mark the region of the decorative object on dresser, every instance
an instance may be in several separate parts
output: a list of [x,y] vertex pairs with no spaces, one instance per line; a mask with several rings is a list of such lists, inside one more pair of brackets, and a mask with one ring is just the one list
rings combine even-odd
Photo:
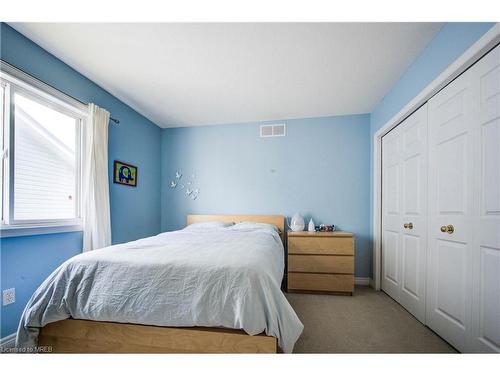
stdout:
[[353,294],[354,288],[354,234],[345,232],[288,232],[288,292],[321,292]]
[[318,227],[318,231],[323,232],[331,232],[335,231],[335,225],[322,224]]
[[312,218],[311,218],[308,225],[308,231],[310,232],[314,232],[316,231],[314,222]]
[[295,232],[299,231],[303,231],[305,227],[305,223],[303,218],[299,213],[295,213],[292,218],[291,220],[290,229]]

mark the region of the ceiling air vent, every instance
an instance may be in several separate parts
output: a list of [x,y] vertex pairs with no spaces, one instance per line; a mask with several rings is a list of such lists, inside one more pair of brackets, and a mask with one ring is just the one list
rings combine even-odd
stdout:
[[270,125],[261,125],[260,128],[260,137],[272,137],[285,136],[286,134],[286,125],[284,124],[272,124]]

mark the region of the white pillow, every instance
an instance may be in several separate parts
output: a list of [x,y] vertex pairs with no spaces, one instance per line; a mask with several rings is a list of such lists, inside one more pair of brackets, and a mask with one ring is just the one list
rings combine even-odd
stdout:
[[232,222],[212,221],[209,221],[205,222],[200,222],[191,224],[184,229],[188,229],[189,228],[194,229],[198,228],[203,229],[209,229],[224,228],[229,227],[234,225],[234,223]]
[[279,234],[279,229],[274,225],[265,223],[251,222],[239,222],[232,226],[231,229],[235,229],[235,230],[239,229],[252,230],[259,230],[263,229],[266,230],[273,231]]

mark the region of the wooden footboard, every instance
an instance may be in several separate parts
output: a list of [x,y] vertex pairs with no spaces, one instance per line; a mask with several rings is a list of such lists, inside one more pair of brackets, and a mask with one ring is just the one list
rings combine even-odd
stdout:
[[263,334],[251,336],[240,330],[208,328],[178,328],[119,323],[68,319],[49,324],[41,329],[39,337],[38,346],[51,346],[53,353],[277,353],[277,339]]

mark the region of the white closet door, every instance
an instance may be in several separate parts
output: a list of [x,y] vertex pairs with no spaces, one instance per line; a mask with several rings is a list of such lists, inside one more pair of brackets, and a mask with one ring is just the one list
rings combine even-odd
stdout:
[[470,72],[466,72],[433,97],[429,102],[429,191],[429,247],[428,251],[426,321],[427,325],[458,349],[465,350],[467,337],[470,333],[472,304],[471,294],[472,282],[472,250],[474,186],[473,182],[474,152],[474,138],[472,108],[473,97]]
[[500,47],[497,47],[470,69],[470,73],[472,77],[475,95],[474,108],[474,124],[477,129],[477,154],[474,180],[475,184],[477,212],[474,229],[474,237],[473,255],[474,259],[473,310],[473,330],[470,342],[470,351],[479,352],[500,352]]
[[401,287],[400,265],[401,241],[400,235],[402,223],[403,224],[401,203],[401,139],[400,134],[402,129],[398,126],[382,138],[382,207],[383,212],[382,223],[382,278],[381,283],[382,289],[394,299],[398,301]]
[[401,124],[401,140],[402,144],[401,159],[402,180],[401,184],[402,204],[402,215],[403,223],[400,234],[401,238],[401,278],[400,303],[421,321],[425,323],[425,294],[426,272],[427,238],[427,113],[427,105],[424,105]]
[[382,180],[384,196],[383,200],[382,273],[382,289],[414,315],[421,321],[425,323],[425,280],[427,228],[426,218],[427,148],[427,107],[424,105],[383,138],[383,175]]
[[433,97],[421,108],[382,139],[382,289],[456,348],[464,352],[500,352],[500,47],[497,47]]

